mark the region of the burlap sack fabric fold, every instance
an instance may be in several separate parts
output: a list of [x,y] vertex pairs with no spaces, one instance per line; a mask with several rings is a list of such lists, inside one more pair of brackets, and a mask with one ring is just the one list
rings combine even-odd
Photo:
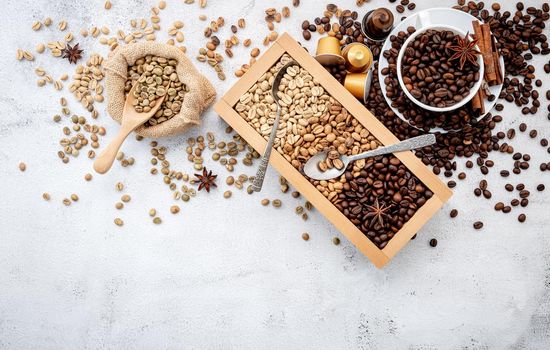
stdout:
[[200,119],[203,112],[214,100],[217,92],[207,78],[200,74],[186,55],[179,49],[170,45],[154,42],[140,42],[122,46],[113,51],[109,56],[105,65],[106,79],[106,87],[108,98],[108,112],[117,122],[121,123],[125,97],[125,83],[127,79],[128,66],[134,64],[136,60],[148,55],[152,55],[177,60],[176,72],[180,81],[186,84],[190,90],[185,95],[180,112],[169,120],[153,126],[141,126],[136,129],[136,133],[144,137],[154,138],[177,135],[182,133],[192,126],[200,124]]

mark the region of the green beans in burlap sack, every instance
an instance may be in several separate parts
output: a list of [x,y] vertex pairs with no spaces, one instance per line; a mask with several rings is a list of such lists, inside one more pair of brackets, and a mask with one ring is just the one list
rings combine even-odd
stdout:
[[[216,92],[208,79],[198,72],[192,63],[182,51],[174,46],[153,42],[141,42],[121,46],[111,53],[105,65],[106,79],[106,88],[108,96],[108,112],[119,124],[122,119],[127,84],[132,85],[132,80],[127,83],[129,66],[133,66],[140,59],[150,59],[155,56],[177,61],[175,72],[180,83],[186,85],[176,94],[166,86],[167,95],[157,115],[149,121],[135,130],[140,136],[153,138],[176,135],[184,132],[191,126],[200,124],[201,115],[215,99]],[[172,76],[170,83],[172,87],[177,86],[178,82]],[[173,71],[164,67],[165,71],[173,75]],[[170,111],[163,112],[164,109],[170,109]],[[135,73],[134,78],[140,77]]]

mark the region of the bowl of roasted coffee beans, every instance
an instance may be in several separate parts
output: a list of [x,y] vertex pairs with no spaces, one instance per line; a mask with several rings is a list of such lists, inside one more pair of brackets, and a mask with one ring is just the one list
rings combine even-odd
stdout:
[[470,101],[481,87],[483,81],[484,69],[483,60],[477,45],[477,40],[473,40],[470,35],[457,28],[450,26],[433,25],[425,27],[414,32],[404,43],[398,55],[397,66],[398,79],[401,87],[408,98],[422,108],[435,112],[446,112],[457,109]]

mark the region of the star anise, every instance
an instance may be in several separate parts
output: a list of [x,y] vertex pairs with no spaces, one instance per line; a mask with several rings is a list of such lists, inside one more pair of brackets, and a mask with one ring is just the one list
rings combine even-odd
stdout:
[[208,192],[210,192],[210,188],[213,187],[217,187],[215,180],[217,177],[217,175],[213,175],[211,171],[207,171],[207,169],[203,168],[202,176],[201,174],[194,174],[195,176],[197,181],[199,181],[199,185],[198,189],[199,191],[203,189],[203,188]]
[[467,62],[474,66],[477,66],[477,57],[481,53],[474,48],[478,42],[478,38],[470,40],[469,32],[464,38],[459,35],[456,35],[455,38],[457,44],[448,47],[450,51],[455,53],[448,59],[451,61],[459,59],[459,64],[461,71],[463,68],[465,63]]
[[391,204],[390,206],[380,205],[378,198],[376,198],[374,205],[366,205],[368,212],[365,216],[365,218],[370,219],[369,227],[370,225],[371,229],[377,221],[383,228],[384,224],[384,218],[389,216],[387,212],[391,209]]
[[79,44],[77,44],[72,47],[68,44],[67,43],[66,48],[65,48],[61,51],[62,55],[62,58],[66,58],[68,59],[70,63],[72,63],[76,64],[78,60],[82,57],[82,52],[84,51],[79,49]]

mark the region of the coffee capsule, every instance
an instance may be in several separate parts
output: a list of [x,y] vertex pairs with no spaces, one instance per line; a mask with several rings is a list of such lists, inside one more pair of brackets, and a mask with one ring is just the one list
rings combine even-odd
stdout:
[[363,35],[371,40],[380,42],[385,40],[393,29],[394,21],[393,13],[389,9],[385,8],[377,8],[366,13],[362,20],[361,25],[361,30]]
[[342,54],[346,62],[346,69],[351,73],[362,73],[367,71],[371,66],[373,62],[373,56],[371,50],[365,45],[361,43],[352,43],[347,45],[342,52]]
[[327,37],[320,38],[317,45],[316,55],[315,57],[317,61],[323,65],[343,64],[345,61],[342,55],[340,47],[340,43],[339,39],[329,36],[325,36]]
[[354,96],[358,99],[363,101],[363,103],[367,101],[371,83],[372,81],[373,70],[369,69],[367,73],[350,73],[346,75],[344,83],[344,87]]

